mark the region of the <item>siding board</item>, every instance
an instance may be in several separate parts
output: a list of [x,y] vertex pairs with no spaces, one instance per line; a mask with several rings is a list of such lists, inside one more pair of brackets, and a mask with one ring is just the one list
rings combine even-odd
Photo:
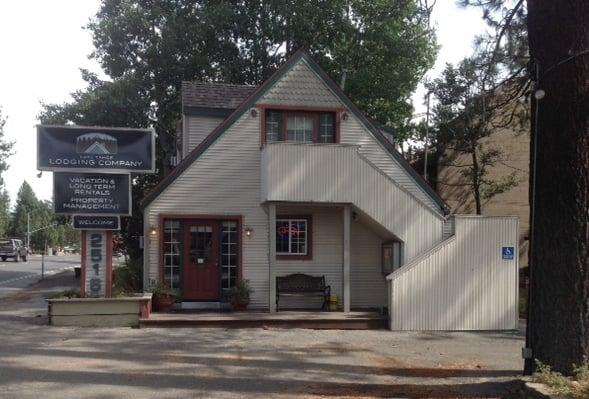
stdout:
[[[329,88],[315,73],[304,60],[300,62],[291,68],[280,81],[276,83],[260,101],[262,103],[289,106],[311,106],[324,108],[329,107],[338,107],[345,108],[344,104],[335,96]],[[424,191],[398,162],[376,141],[365,127],[348,111],[348,120],[340,120],[340,143],[345,144],[358,145],[362,154],[369,160],[399,184],[437,212],[441,212],[440,208],[430,196]]]
[[456,234],[387,277],[391,280],[390,305],[391,329],[396,330],[495,330],[518,329],[518,270],[517,253],[513,261],[501,260],[501,246],[513,246],[517,252],[518,235],[518,219],[514,217],[478,217],[456,216],[455,221]]
[[334,145],[318,145],[274,143],[266,146],[262,152],[262,176],[263,183],[262,201],[322,202],[327,203],[351,203],[397,237],[404,241],[406,261],[429,249],[442,240],[444,218],[419,201],[361,155],[356,146]]

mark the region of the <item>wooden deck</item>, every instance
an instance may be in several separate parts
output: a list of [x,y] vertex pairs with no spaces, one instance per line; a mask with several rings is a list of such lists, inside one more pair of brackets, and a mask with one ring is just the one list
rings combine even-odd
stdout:
[[352,330],[387,329],[387,317],[375,312],[352,312],[348,313],[338,312],[306,311],[283,311],[275,313],[260,311],[232,312],[185,312],[157,313],[152,313],[150,319],[140,319],[140,328],[155,327],[230,328],[293,328],[316,329],[345,329]]

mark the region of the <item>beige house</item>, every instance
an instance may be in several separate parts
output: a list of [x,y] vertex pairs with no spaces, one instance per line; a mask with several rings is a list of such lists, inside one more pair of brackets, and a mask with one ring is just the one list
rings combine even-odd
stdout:
[[[249,307],[274,312],[280,295],[279,311],[291,308],[322,309],[323,297],[282,297],[277,286],[277,278],[300,274],[323,278],[345,313],[353,309],[388,309],[393,329],[512,329],[517,325],[517,258],[502,257],[502,251],[515,255],[517,218],[454,218],[448,214],[447,206],[397,152],[381,130],[368,120],[305,51],[298,51],[260,87],[187,82],[183,84],[182,161],[143,201],[145,223],[144,285],[146,289],[161,281],[180,291],[182,309],[218,309],[226,306],[230,289],[239,281],[248,279],[253,290]],[[474,260],[469,254],[470,249],[482,255]],[[481,232],[476,241],[469,238],[473,231]],[[454,307],[436,312],[439,306]]]
[[[484,147],[498,149],[501,153],[499,162],[489,169],[488,178],[494,180],[513,174],[518,184],[505,192],[497,195],[482,203],[482,213],[489,216],[514,215],[520,219],[519,248],[519,261],[520,267],[528,267],[529,219],[529,191],[530,136],[528,130],[518,132],[505,128],[498,128],[491,135],[481,140]],[[460,174],[461,168],[452,165],[468,164],[471,160],[465,155],[457,156],[453,153],[449,153],[439,159],[438,172],[438,192],[450,208],[452,213],[463,214],[474,214],[476,210],[474,198],[468,187],[460,184],[466,183],[465,177]]]

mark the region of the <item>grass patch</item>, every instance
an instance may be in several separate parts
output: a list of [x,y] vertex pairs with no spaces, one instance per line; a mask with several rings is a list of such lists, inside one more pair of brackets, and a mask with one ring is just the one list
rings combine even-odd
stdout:
[[536,359],[536,371],[532,376],[533,381],[546,385],[552,391],[557,395],[559,395],[574,399],[585,399],[589,397],[589,364],[585,364],[581,366],[574,367],[572,376],[565,376],[558,372],[551,370],[550,366],[544,364]]

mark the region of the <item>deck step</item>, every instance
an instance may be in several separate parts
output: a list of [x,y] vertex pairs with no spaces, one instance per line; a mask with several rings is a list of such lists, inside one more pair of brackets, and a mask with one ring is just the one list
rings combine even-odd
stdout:
[[302,314],[289,314],[289,312],[275,314],[263,313],[252,313],[248,314],[238,313],[225,313],[212,314],[186,313],[152,314],[149,319],[141,319],[139,324],[140,328],[162,327],[167,328],[277,328],[291,329],[295,328],[308,329],[364,330],[387,328],[387,318],[378,314],[344,314],[336,315],[328,313],[323,316],[319,314],[308,315]]

